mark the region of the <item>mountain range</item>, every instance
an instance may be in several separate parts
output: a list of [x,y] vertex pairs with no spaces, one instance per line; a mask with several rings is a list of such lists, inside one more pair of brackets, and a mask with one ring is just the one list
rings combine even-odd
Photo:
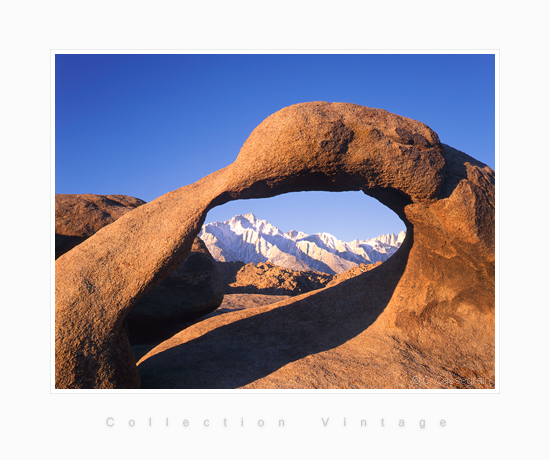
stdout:
[[250,214],[236,216],[227,221],[204,224],[199,236],[205,243],[215,260],[222,262],[230,262],[241,261],[245,263],[254,263],[269,262],[288,269],[304,271],[311,270],[331,274],[338,274],[362,264],[369,264],[385,261],[397,251],[405,237],[405,230],[396,235],[392,233],[365,240],[356,240],[349,242],[342,241],[328,233],[318,233],[310,235],[300,231],[292,230],[284,233],[273,225]]

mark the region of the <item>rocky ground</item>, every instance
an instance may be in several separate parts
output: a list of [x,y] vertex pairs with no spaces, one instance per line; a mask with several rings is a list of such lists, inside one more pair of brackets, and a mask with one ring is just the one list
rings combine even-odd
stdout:
[[333,276],[327,274],[314,271],[297,271],[280,267],[268,262],[255,264],[251,263],[247,264],[240,262],[217,262],[224,273],[225,293],[230,294],[253,294],[284,295],[295,295],[307,292],[321,288],[325,286],[332,280]]
[[[224,287],[225,293],[221,305],[215,310],[192,321],[174,323],[165,329],[159,328],[166,338],[202,321],[224,314],[270,305],[310,291],[332,286],[372,269],[382,264],[380,261],[375,264],[363,264],[338,275],[331,275],[309,271],[295,271],[276,266],[270,263],[250,264],[245,264],[241,262],[216,262],[224,274]],[[139,344],[134,343],[132,350],[137,361],[162,342],[153,338],[149,340],[141,340]]]
[[251,263],[247,264],[240,262],[216,262],[224,274],[224,293],[229,294],[258,294],[294,296],[315,290],[336,285],[343,281],[380,266],[383,262],[377,262],[373,264],[361,264],[340,274],[332,275],[315,271],[298,271],[280,267],[268,262],[255,264]]

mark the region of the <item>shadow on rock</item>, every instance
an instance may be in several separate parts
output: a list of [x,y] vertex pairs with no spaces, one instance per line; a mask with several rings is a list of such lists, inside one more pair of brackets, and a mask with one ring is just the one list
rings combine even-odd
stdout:
[[219,326],[199,337],[189,339],[188,332],[184,331],[170,339],[170,347],[148,357],[137,365],[143,388],[163,388],[228,389],[241,387],[268,375],[287,364],[310,355],[326,351],[343,344],[371,326],[388,304],[406,266],[414,232],[410,228],[406,239],[398,252],[381,266],[327,289],[307,294],[291,303]]

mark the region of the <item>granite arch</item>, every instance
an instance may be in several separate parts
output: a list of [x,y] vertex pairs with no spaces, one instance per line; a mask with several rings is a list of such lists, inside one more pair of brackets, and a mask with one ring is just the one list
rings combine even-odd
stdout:
[[[360,190],[377,199],[399,215],[407,227],[407,238],[393,264],[386,263],[352,283],[356,310],[371,309],[373,314],[363,325],[377,331],[385,349],[399,352],[412,344],[424,354],[431,354],[441,372],[478,375],[483,372],[494,376],[494,222],[495,197],[494,173],[489,167],[442,143],[434,132],[422,123],[381,110],[344,103],[310,102],[287,107],[268,117],[251,133],[234,163],[196,182],[169,193],[126,214],[56,260],[56,344],[56,388],[140,388],[140,379],[126,334],[125,319],[138,299],[152,287],[170,274],[187,256],[209,210],[230,200],[269,197],[288,192],[317,190],[336,191]],[[389,279],[387,292],[377,306],[370,305],[360,293],[384,279]],[[404,366],[385,387],[403,387],[410,369]],[[327,346],[337,346],[362,333],[351,329],[338,338],[332,337]],[[458,346],[449,351],[449,336]],[[330,295],[324,292],[324,302],[330,302]]]

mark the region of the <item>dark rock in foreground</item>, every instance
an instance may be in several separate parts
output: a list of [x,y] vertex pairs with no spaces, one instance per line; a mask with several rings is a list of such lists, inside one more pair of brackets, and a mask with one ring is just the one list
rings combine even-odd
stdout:
[[128,317],[129,336],[131,343],[146,343],[167,338],[182,329],[182,323],[189,322],[205,315],[217,309],[222,302],[224,294],[223,274],[201,239],[197,237],[194,241],[190,255],[171,275],[143,296],[137,303]]
[[[233,312],[255,308],[271,304],[290,298],[290,296],[284,295],[245,294],[225,294],[221,305],[216,310],[193,321],[179,324],[179,328],[178,332],[197,323],[213,317],[222,315]],[[137,362],[144,356],[162,342],[150,342],[146,344],[136,344],[132,345],[132,350]]]

